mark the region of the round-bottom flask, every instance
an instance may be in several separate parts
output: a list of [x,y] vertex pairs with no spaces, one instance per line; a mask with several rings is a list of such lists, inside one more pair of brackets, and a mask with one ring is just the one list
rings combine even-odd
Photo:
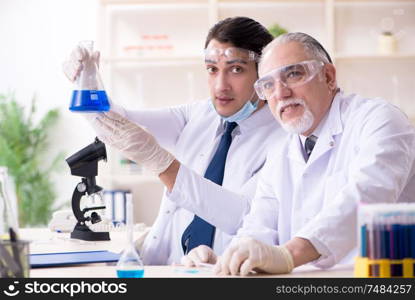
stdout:
[[122,253],[119,259],[116,267],[117,269],[117,274],[118,278],[142,278],[144,275],[144,268],[143,263],[139,254],[134,244],[133,239],[133,207],[132,196],[129,192],[126,197],[127,223],[127,240],[128,244]]
[[142,278],[144,275],[144,268],[143,263],[137,251],[133,245],[129,245],[123,252],[116,266],[117,270],[117,278]]

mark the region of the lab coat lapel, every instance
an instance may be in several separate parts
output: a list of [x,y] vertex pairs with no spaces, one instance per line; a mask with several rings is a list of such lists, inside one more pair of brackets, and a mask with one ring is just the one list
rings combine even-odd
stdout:
[[308,161],[308,165],[310,165],[314,162],[316,161],[327,152],[331,150],[334,146],[334,137],[332,133],[330,132],[325,132],[325,134],[324,134],[318,138],[317,142]]
[[335,137],[343,132],[343,126],[341,121],[340,110],[341,92],[338,92],[334,98],[325,124],[322,131],[312,152],[308,161],[308,165],[310,165],[336,146]]
[[297,134],[292,134],[290,140],[288,149],[289,149],[288,157],[289,159],[298,163],[305,164],[305,163],[302,151],[302,145],[300,140]]

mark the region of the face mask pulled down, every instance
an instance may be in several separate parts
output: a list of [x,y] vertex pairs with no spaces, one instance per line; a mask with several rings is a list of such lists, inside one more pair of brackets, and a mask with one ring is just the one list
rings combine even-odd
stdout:
[[[257,109],[259,101],[261,100],[257,99],[254,103],[252,100],[247,101],[242,108],[232,115],[227,117],[223,116],[219,114],[224,121],[231,122],[235,122],[242,121],[248,118]],[[212,100],[210,100],[210,105],[216,110]]]

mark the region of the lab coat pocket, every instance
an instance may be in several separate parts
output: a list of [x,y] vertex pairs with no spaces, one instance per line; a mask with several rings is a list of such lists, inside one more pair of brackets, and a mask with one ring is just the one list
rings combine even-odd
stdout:
[[325,182],[324,201],[324,206],[325,206],[332,202],[347,183],[347,178],[344,173],[345,172],[338,172],[328,176]]

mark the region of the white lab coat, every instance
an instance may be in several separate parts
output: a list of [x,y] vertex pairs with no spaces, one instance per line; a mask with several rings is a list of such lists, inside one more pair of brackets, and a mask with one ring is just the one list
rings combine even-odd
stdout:
[[245,219],[243,226],[238,232],[238,236],[249,235],[269,244],[283,244],[295,237],[301,237],[309,240],[322,256],[312,264],[322,268],[330,267],[344,259],[341,263],[351,262],[352,253],[356,251],[357,235],[357,207],[359,203],[402,202],[413,202],[415,197],[414,159],[415,155],[415,136],[414,129],[404,114],[386,101],[379,99],[365,99],[356,95],[345,96],[340,91],[334,99],[313,151],[307,163],[304,159],[299,135],[290,134],[285,144],[270,151],[267,162],[261,172],[256,195],[252,202],[252,209]]
[[202,177],[216,149],[224,129],[222,120],[207,100],[188,105],[155,110],[126,111],[127,118],[147,128],[155,137],[160,145],[172,152],[181,164],[172,193],[164,193],[158,216],[144,242],[141,252],[145,264],[157,265],[178,262],[184,254],[181,243],[181,236],[196,214],[216,226],[213,248],[215,252],[220,254],[225,249],[231,238],[242,224],[242,218],[249,211],[250,202],[254,195],[257,181],[257,173],[263,166],[266,158],[267,146],[275,141],[281,140],[287,135],[273,117],[267,105],[243,121],[239,122],[232,134],[233,138],[228,154],[222,187]]

